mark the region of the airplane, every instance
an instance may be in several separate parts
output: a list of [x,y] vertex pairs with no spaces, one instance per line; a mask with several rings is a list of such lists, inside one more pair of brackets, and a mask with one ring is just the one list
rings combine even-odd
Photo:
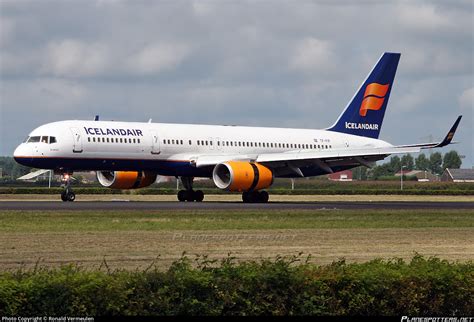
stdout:
[[23,165],[40,169],[48,169],[63,176],[65,188],[61,194],[62,201],[75,201],[75,195],[71,187],[71,175],[76,171],[96,171],[98,180],[102,186],[114,189],[136,189],[152,185],[158,176],[176,176],[185,187],[176,194],[179,201],[200,202],[204,200],[204,192],[193,189],[193,178],[211,178],[218,188],[233,192],[240,192],[244,203],[269,202],[269,193],[264,190],[271,186],[275,178],[287,178],[308,177],[328,174],[360,166],[370,166],[392,154],[416,153],[423,149],[439,148],[451,144],[454,135],[462,116],[459,116],[443,140],[439,142],[396,146],[378,138],[401,54],[387,52],[382,55],[333,125],[323,130],[237,126],[152,123],[126,122],[91,120],[71,120],[48,123],[33,130],[14,152],[14,160]]

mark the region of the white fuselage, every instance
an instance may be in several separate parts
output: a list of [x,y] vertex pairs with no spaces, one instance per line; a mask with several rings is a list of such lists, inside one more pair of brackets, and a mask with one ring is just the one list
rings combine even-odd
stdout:
[[[239,158],[251,160],[261,154],[312,151],[316,152],[343,151],[348,149],[390,147],[391,145],[381,140],[323,130],[207,125],[97,121],[77,121],[56,122],[43,125],[32,131],[26,141],[18,146],[14,153],[15,159],[20,163],[37,168],[54,169],[59,171],[98,170],[153,170],[162,175],[188,176],[199,176],[210,177],[213,169],[205,168],[197,168],[192,164],[202,156],[221,156],[232,155],[234,159]],[[54,136],[55,140],[46,139]]]

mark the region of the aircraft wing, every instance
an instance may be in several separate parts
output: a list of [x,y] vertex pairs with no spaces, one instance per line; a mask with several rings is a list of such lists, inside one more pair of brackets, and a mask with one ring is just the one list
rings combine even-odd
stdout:
[[462,117],[462,116],[463,115],[459,116],[458,117],[453,125],[445,137],[441,142],[428,143],[409,145],[404,145],[399,147],[419,147],[422,149],[434,148],[443,147],[452,143],[456,143],[457,142],[452,142],[452,140]]
[[450,144],[462,116],[459,116],[442,142],[433,143],[379,147],[369,147],[353,149],[334,149],[326,151],[298,150],[279,153],[267,153],[255,155],[243,155],[239,154],[233,155],[202,155],[196,158],[193,162],[196,167],[212,166],[227,161],[248,161],[261,163],[274,170],[277,174],[281,175],[291,173],[296,173],[303,177],[300,167],[316,166],[324,170],[328,173],[333,173],[332,167],[352,165],[354,166],[363,165],[369,167],[373,166],[375,161],[381,160],[392,154],[419,153],[422,149],[442,147]]
[[316,166],[328,173],[333,173],[333,167],[346,166],[350,165],[355,166],[363,165],[368,167],[372,167],[376,161],[381,160],[391,154],[396,154],[415,153],[420,151],[420,148],[416,147],[403,148],[397,147],[386,147],[384,148],[372,148],[345,150],[319,151],[307,151],[283,153],[265,154],[259,155],[255,161],[264,165],[272,169],[277,175],[283,175],[291,173],[295,173],[303,177],[304,176],[300,168],[307,167]]

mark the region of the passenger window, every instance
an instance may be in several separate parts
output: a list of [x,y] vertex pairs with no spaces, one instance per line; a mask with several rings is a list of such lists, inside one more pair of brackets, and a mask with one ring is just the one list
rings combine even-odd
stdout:
[[183,145],[183,140],[180,140],[180,144]]
[[91,140],[89,136],[88,138],[88,142],[91,142]]
[[190,139],[189,141],[189,145],[192,145],[192,141]]
[[109,143],[109,138],[106,138],[106,142]]
[[140,143],[140,139],[137,139],[137,142]]
[[123,139],[121,137],[120,139],[120,143],[123,143]]
[[93,142],[96,142],[95,137],[93,137]]

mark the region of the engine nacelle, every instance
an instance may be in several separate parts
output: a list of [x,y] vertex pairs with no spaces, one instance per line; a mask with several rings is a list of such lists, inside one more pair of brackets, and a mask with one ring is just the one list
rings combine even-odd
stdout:
[[97,171],[97,178],[101,185],[109,188],[116,189],[133,189],[146,187],[150,185],[155,182],[157,175],[156,173],[141,171]]
[[268,188],[273,182],[273,174],[271,170],[261,164],[242,161],[230,161],[218,164],[214,167],[213,174],[213,181],[218,188],[233,191],[237,191],[241,192],[258,190]]

